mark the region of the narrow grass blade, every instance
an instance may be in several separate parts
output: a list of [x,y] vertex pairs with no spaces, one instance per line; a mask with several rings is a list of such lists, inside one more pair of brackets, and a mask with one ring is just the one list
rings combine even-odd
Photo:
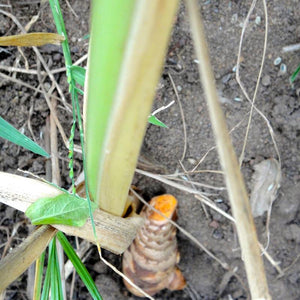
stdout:
[[77,83],[81,86],[83,87],[84,86],[86,71],[83,67],[77,66],[72,65],[70,68],[71,72],[71,75],[75,81]]
[[78,94],[80,90],[76,88],[76,84],[74,76],[71,71],[72,66],[72,62],[71,55],[64,23],[62,12],[58,0],[49,0],[50,5],[56,26],[58,33],[63,35],[65,39],[62,45],[66,65],[67,69],[67,77],[69,85],[69,89],[71,93],[72,102],[73,118],[73,125],[71,129],[70,141],[69,150],[69,166],[70,170],[69,175],[71,179],[72,183],[72,190],[74,194],[75,192],[73,170],[74,143],[74,134],[75,130],[76,118],[77,116],[79,130],[80,134],[80,140],[82,151],[82,155],[83,165],[85,180],[86,194],[91,222],[95,239],[97,241],[95,224],[92,212],[93,212],[92,204],[90,198],[89,186],[88,182],[87,171],[87,166],[85,152],[85,144],[84,139],[83,126],[81,118],[80,106],[78,100]]
[[93,299],[97,299],[102,300],[102,298],[100,294],[99,293],[94,281],[93,280],[87,270],[78,256],[70,244],[65,236],[62,232],[57,232],[57,237],[63,248],[66,254],[74,266],[78,274],[89,291]]
[[51,291],[51,295],[52,299],[54,299],[63,300],[63,296],[61,280],[60,273],[59,263],[58,261],[56,243],[56,239],[54,238],[51,242],[49,246],[49,255],[48,268],[50,268],[51,272],[51,285],[50,283]]
[[148,122],[154,125],[159,126],[164,128],[168,128],[166,125],[157,118],[154,116],[152,115],[148,117]]
[[10,141],[31,151],[37,154],[47,157],[49,157],[49,154],[42,148],[23,134],[16,129],[1,117],[0,118],[0,137],[1,137]]
[[[50,268],[51,267],[47,268],[45,277],[44,282],[42,293],[40,300],[48,300],[49,296],[51,280],[51,272]],[[49,263],[49,257],[48,259],[48,265]]]
[[69,46],[67,35],[65,28],[64,22],[61,10],[60,9],[59,1],[57,0],[49,0],[50,8],[51,6],[52,13],[57,30],[58,34],[63,36],[64,37],[64,41],[62,43],[62,47],[64,55],[66,66],[67,68],[71,66],[72,65],[72,61]]
[[295,71],[290,78],[290,82],[293,83],[298,75],[300,71],[300,63],[299,65]]
[[45,250],[40,257],[36,260],[35,277],[34,287],[33,300],[39,300],[41,296],[42,279],[43,275],[43,271],[45,256]]

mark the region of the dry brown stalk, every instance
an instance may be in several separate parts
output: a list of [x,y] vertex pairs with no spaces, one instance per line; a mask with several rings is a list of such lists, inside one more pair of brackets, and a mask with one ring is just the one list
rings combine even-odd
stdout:
[[0,292],[4,290],[7,286],[23,273],[41,254],[45,249],[50,241],[54,236],[56,232],[56,229],[48,225],[40,227],[29,236],[20,246],[16,248],[10,253],[1,261],[0,268]]
[[41,33],[32,33],[16,35],[1,37],[0,40],[0,45],[3,46],[28,46],[26,47],[35,46],[41,46],[47,44],[59,44],[65,39],[63,36],[53,33],[45,33],[39,32]]
[[238,234],[246,271],[252,299],[271,299],[269,294],[267,282],[262,259],[257,238],[256,230],[253,219],[246,189],[239,167],[238,161],[231,142],[226,123],[218,98],[207,45],[205,37],[204,28],[198,9],[196,0],[186,0],[189,15],[196,54],[199,61],[199,71],[206,96],[209,114],[214,132],[221,164],[224,171],[226,183],[234,217],[236,221]]

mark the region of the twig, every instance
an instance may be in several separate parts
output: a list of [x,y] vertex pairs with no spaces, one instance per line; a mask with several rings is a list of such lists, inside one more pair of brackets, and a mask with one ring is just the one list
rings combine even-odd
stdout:
[[182,155],[180,161],[182,162],[184,159],[186,154],[187,144],[187,137],[186,126],[185,119],[182,106],[177,90],[174,82],[172,77],[170,73],[168,73],[168,75],[170,79],[173,89],[175,93],[176,97],[179,107],[182,120],[183,129],[184,139],[184,147]]
[[288,272],[289,270],[290,269],[294,266],[300,257],[300,254],[297,255],[297,256],[292,262],[289,266],[283,269],[283,273],[282,275],[278,275],[277,279],[281,278],[284,274]]
[[[214,146],[210,148],[203,156],[192,170],[188,172],[195,172],[195,171],[204,160],[209,153],[215,149],[216,149],[216,146]],[[245,117],[250,113],[248,112],[237,124],[230,129],[229,134],[230,134],[237,128],[238,128],[245,119]]]
[[173,175],[180,176],[188,176],[188,181],[187,180],[178,178],[174,176],[159,175],[157,176],[161,176],[165,178],[169,178],[171,180],[183,182],[187,182],[195,189],[195,186],[199,186],[205,188],[217,190],[221,191],[226,190],[226,187],[219,187],[211,185],[198,182],[192,181],[189,177],[190,173],[186,172],[185,173],[181,173],[175,174]]
[[181,176],[188,174],[192,175],[196,174],[205,173],[210,173],[223,175],[224,174],[223,171],[219,170],[215,170],[205,169],[204,170],[188,171],[184,172],[180,172],[176,173],[168,174],[161,175],[161,176],[172,179],[172,177],[176,177]]
[[[261,62],[254,93],[251,102],[251,108],[245,135],[244,140],[243,146],[239,161],[241,167],[242,162],[244,158],[244,154],[247,142],[249,132],[253,113],[254,107],[260,80],[261,77],[264,64],[267,45],[268,29],[268,15],[265,8],[265,34],[263,52]],[[244,23],[241,35],[238,54],[237,63],[236,78],[238,83],[241,84],[240,76],[239,76],[241,56],[241,52],[244,34],[247,27],[250,16],[252,13],[256,5],[256,0],[254,0],[252,3],[247,15],[246,19]]]
[[29,69],[29,64],[27,59],[21,47],[17,47],[18,50],[23,59],[24,59],[25,69]]
[[33,113],[33,109],[34,105],[32,101],[31,103],[28,116],[27,122],[27,126],[31,134],[32,138],[34,141],[35,142],[37,143],[37,141],[33,132],[31,124],[31,118]]
[[[29,69],[29,66],[28,61],[26,57],[23,52],[22,48],[21,47],[17,47],[19,53],[16,58],[14,64],[14,66],[18,66],[20,61],[20,58],[23,57],[25,65],[25,69]],[[39,17],[34,18],[34,17],[30,20],[31,21],[26,24],[25,29],[26,32],[29,31],[33,23],[35,23],[38,18]],[[15,73],[11,76],[14,78],[16,78],[16,73]]]
[[[191,193],[195,195],[198,195],[197,199],[198,199],[208,206],[217,211],[225,216],[228,215],[220,209],[207,198],[204,194],[204,193],[181,184],[179,184],[161,176],[145,171],[136,168],[136,172],[140,174],[144,175],[157,180],[175,188],[176,188],[185,192]],[[230,215],[229,219],[233,219]]]
[[249,116],[247,128],[242,151],[239,160],[241,165],[243,158],[250,126],[253,110],[254,108],[266,123],[277,155],[278,157],[279,164],[281,167],[281,158],[277,144],[275,139],[275,135],[272,127],[269,121],[266,117],[254,104],[259,85],[259,81],[261,77],[264,62],[265,58],[265,54],[267,45],[268,29],[268,17],[267,8],[265,0],[263,0],[264,11],[265,17],[265,31],[264,46],[261,64],[254,93],[252,101],[250,98],[242,82],[241,82],[239,74],[240,70],[240,62],[242,46],[245,30],[247,26],[249,18],[251,13],[255,7],[257,0],[253,0],[242,29],[241,37],[239,46],[237,62],[236,79],[242,91],[246,98],[251,104],[250,116]]
[[[51,181],[55,184],[59,186],[60,186],[60,182],[61,180],[60,176],[59,163],[57,155],[58,154],[57,139],[57,132],[55,116],[53,116],[53,112],[51,112],[50,117],[50,148],[52,172]],[[59,266],[60,274],[62,286],[62,290],[64,297],[65,300],[66,298],[66,283],[65,279],[64,260],[64,251],[62,246],[58,240],[56,244]],[[57,102],[55,98],[51,98],[51,102],[53,109],[53,110],[56,114],[56,108]]]
[[[46,101],[51,113],[51,115],[55,122],[57,127],[58,127],[59,131],[66,146],[68,149],[69,143],[69,142],[63,129],[60,123],[56,114],[56,112],[51,103],[51,101],[45,89],[43,84],[41,84],[41,88]],[[41,83],[42,79],[39,73],[40,67],[40,62],[41,61],[37,60],[37,64],[38,78]]]
[[[49,115],[46,119],[46,124],[44,136],[45,146],[45,150],[48,152],[46,153],[50,153],[51,149],[51,147],[50,142],[51,144],[50,137],[50,117]],[[49,183],[51,180],[51,160],[47,159],[45,163],[46,179]],[[37,176],[34,174],[32,174],[34,177],[40,180],[40,178],[34,176]],[[19,169],[17,170],[23,172],[23,170],[19,170]],[[27,174],[30,175],[31,177],[31,174]]]
[[[53,116],[53,112],[51,112],[50,117],[50,138],[51,144],[50,142],[51,147],[50,151],[51,155],[52,171],[52,182],[57,185],[60,186],[60,182],[61,182],[59,165],[58,156],[57,135],[56,120],[56,116]],[[52,106],[54,111],[56,112],[56,108],[57,102],[55,98],[52,98],[51,101]]]
[[168,108],[173,105],[175,101],[174,100],[172,101],[166,105],[159,108],[152,112],[151,115],[154,116],[158,113]]
[[[209,218],[209,216],[205,206],[202,201],[201,203],[200,201],[201,205],[201,206],[204,212],[207,219]],[[186,175],[186,176],[188,180],[188,184],[189,182],[193,188],[196,189],[195,187],[196,183],[193,183],[190,178],[189,174]],[[179,162],[184,172],[186,172],[186,170],[182,162],[180,160]]]
[[[8,72],[13,72],[22,73],[26,74],[37,75],[37,70],[31,69],[27,69],[29,70],[22,68],[14,67],[2,65],[0,65],[0,70],[4,70]],[[61,67],[63,68],[59,68],[51,70],[49,71],[53,74],[61,73],[66,71],[66,67]],[[87,59],[87,54],[85,54],[72,65],[78,65],[80,64]],[[43,71],[40,71],[41,75],[47,75],[47,72]]]
[[279,263],[275,261],[274,260],[271,256],[266,250],[267,249],[264,249],[263,245],[259,244],[261,250],[263,255],[265,255],[265,256],[274,267],[277,271],[279,274],[279,276],[283,276],[284,275],[284,271],[279,267]]
[[283,53],[284,52],[288,52],[299,51],[300,49],[300,43],[296,43],[298,44],[289,45],[282,48]]
[[48,225],[43,225],[26,238],[26,240],[11,252],[1,261],[0,268],[0,292],[4,290],[7,286],[23,273],[40,255],[44,250],[50,241],[54,236],[56,232],[56,229]]
[[3,250],[1,259],[3,259],[5,256],[7,252],[10,247],[14,236],[15,236],[20,225],[21,225],[25,222],[19,222],[15,224],[13,228],[12,233],[9,237],[4,248],[4,250]]
[[70,10],[74,16],[78,19],[79,17],[74,10],[68,0],[65,0]]
[[234,152],[223,113],[219,101],[209,56],[208,48],[206,43],[204,29],[201,16],[198,12],[197,2],[193,0],[186,0],[195,48],[195,52],[199,61],[198,67],[207,102],[210,117],[215,136],[221,164],[225,174],[226,183],[233,213],[235,219],[237,224],[237,230],[239,238],[251,295],[253,299],[271,299],[269,293],[262,259],[260,253],[256,232],[246,189],[239,167],[238,161]]
[[[43,91],[32,86],[31,85],[24,82],[18,79],[16,79],[5,74],[0,72],[0,76],[8,80],[20,85],[24,86],[37,92],[43,94]],[[55,98],[59,99],[58,97]]]

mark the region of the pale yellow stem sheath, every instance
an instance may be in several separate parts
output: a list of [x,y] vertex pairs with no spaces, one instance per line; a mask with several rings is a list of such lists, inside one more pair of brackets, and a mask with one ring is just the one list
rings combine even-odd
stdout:
[[[32,203],[41,198],[48,197],[54,197],[62,193],[62,191],[51,185],[34,179],[25,178],[21,176],[0,172],[0,202],[24,212]],[[117,254],[123,253],[129,246],[135,237],[138,229],[143,223],[143,219],[136,215],[129,218],[120,218],[104,212],[97,209],[93,214],[100,245],[105,249]],[[60,230],[69,235],[78,236],[95,244],[95,240],[90,219],[89,218],[83,227],[76,227],[64,225],[53,225],[56,229]]]
[[190,20],[196,55],[199,61],[199,70],[204,91],[205,91],[208,108],[211,121],[214,132],[221,164],[224,171],[226,183],[227,187],[238,234],[249,285],[252,299],[271,299],[269,293],[261,254],[257,238],[256,230],[253,219],[245,184],[240,171],[238,161],[234,151],[228,131],[226,123],[218,98],[207,45],[203,26],[200,15],[198,12],[199,9],[195,0],[186,0]]
[[104,144],[104,155],[98,174],[99,184],[96,197],[101,209],[117,215],[123,215],[129,188],[132,180],[145,131],[155,93],[155,89],[160,76],[169,39],[178,4],[178,0],[138,0],[136,5],[133,17],[133,21],[127,43],[114,102],[114,106],[110,120],[114,120],[109,125]]

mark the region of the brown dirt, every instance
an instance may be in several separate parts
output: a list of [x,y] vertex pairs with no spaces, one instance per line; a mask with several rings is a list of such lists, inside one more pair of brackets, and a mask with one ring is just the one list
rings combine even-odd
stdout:
[[[263,74],[264,80],[259,89],[256,105],[266,115],[274,129],[282,160],[282,179],[279,194],[273,206],[270,228],[271,240],[268,251],[286,272],[280,279],[274,267],[264,259],[270,291],[274,299],[300,299],[300,260],[296,261],[300,247],[299,210],[300,182],[299,165],[299,141],[300,125],[299,94],[300,82],[299,77],[292,87],[289,82],[289,77],[299,64],[299,52],[282,53],[282,47],[299,42],[300,34],[298,0],[278,1],[268,2],[269,22],[268,46]],[[247,284],[235,230],[231,223],[223,217],[209,209],[209,219],[204,213],[198,200],[192,196],[141,176],[136,176],[134,181],[147,199],[162,192],[172,193],[179,199],[178,223],[221,259],[236,268],[242,283],[234,277],[228,278],[225,270],[182,234],[177,234],[181,253],[180,267],[188,283],[188,288],[179,292],[162,291],[155,299],[247,299],[247,292],[242,286]],[[183,164],[190,171],[196,163],[215,144],[199,78],[186,13],[181,6],[174,30],[153,110],[176,99],[169,75],[170,73],[177,88],[184,113],[187,131],[187,150]],[[243,119],[250,110],[250,106],[237,84],[234,71],[242,25],[251,2],[233,1],[200,1],[218,90],[229,129],[233,127]],[[42,95],[34,95],[34,91],[1,78],[0,85],[1,94],[0,115],[31,138],[27,123],[31,106],[34,110],[30,118],[34,136],[42,146],[46,118],[50,112]],[[183,150],[184,141],[182,121],[177,101],[173,106],[157,115],[170,128],[164,129],[149,124],[142,150],[143,155],[166,167],[169,173],[182,170],[179,163]],[[241,77],[249,94],[253,94],[262,52],[265,23],[261,1],[250,19],[242,54]],[[242,169],[250,192],[253,165],[262,160],[276,155],[266,124],[258,114],[254,114]],[[69,1],[79,18],[74,16],[63,0],[63,9],[74,61],[87,52],[87,40],[78,40],[88,33],[89,4],[84,1]],[[1,139],[0,170],[16,174],[18,167],[45,177],[45,160],[19,147]],[[96,248],[85,262],[105,299],[137,299],[126,291],[119,277],[97,260]],[[30,31],[55,31],[48,5],[41,8],[39,1],[10,1],[12,9],[4,8],[13,13],[24,26],[40,10],[40,17]],[[26,220],[24,215],[1,204],[0,209],[0,225],[8,227],[11,233],[15,223]],[[58,46],[43,46],[41,52],[52,69],[63,66],[63,56]],[[25,299],[26,279],[26,274],[7,289],[6,299]],[[70,183],[68,175],[67,151],[60,139],[59,148],[62,185],[67,188]],[[236,153],[240,154],[247,121],[243,121],[231,135]],[[12,21],[0,13],[0,36],[20,33]],[[19,53],[16,48],[10,47],[0,52],[1,65],[12,66]],[[193,180],[219,186],[224,184],[221,176],[205,173],[192,176]],[[220,170],[217,153],[213,149],[198,169]],[[226,192],[218,193],[213,191],[211,198],[222,209],[230,213],[230,206]],[[68,134],[71,123],[71,116],[59,105],[59,118]],[[80,280],[76,280],[74,299],[90,299]],[[255,219],[261,241],[265,243],[265,228],[266,216]],[[17,74],[18,78],[37,88],[38,81],[35,75]],[[12,245],[18,244],[28,233],[28,224],[20,227]],[[23,49],[31,69],[36,68],[36,58],[32,49]],[[279,75],[279,67],[274,65],[274,59],[279,56],[287,67],[287,74]],[[121,258],[105,251],[104,256],[120,268]],[[68,91],[65,74],[55,75],[66,95]],[[0,230],[1,245],[7,241],[6,232]],[[79,158],[75,167],[76,175],[82,171]],[[261,17],[261,24],[255,23],[257,17]],[[19,65],[24,68],[24,59]],[[74,142],[79,143],[77,135]],[[242,101],[235,101],[237,97]]]

